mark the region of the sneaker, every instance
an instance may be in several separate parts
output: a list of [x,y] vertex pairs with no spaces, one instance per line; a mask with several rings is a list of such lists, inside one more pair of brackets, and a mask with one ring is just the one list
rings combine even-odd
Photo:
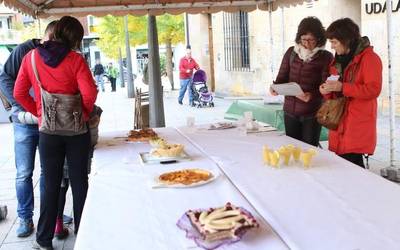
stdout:
[[64,227],[63,220],[62,218],[57,218],[56,223],[55,231],[54,236],[55,237],[60,240],[66,238],[69,234],[69,233],[68,229]]
[[63,223],[66,224],[71,224],[73,222],[73,218],[69,216],[64,214],[63,217]]
[[8,213],[7,206],[0,206],[0,221],[6,219],[7,213]]
[[183,102],[182,101],[178,101],[179,104],[182,105],[183,105]]
[[34,225],[32,219],[22,219],[21,218],[19,227],[17,230],[17,237],[27,237],[31,235],[33,233],[34,229]]
[[35,240],[33,243],[32,247],[33,249],[42,250],[54,250],[53,246],[47,246],[49,247],[42,246]]

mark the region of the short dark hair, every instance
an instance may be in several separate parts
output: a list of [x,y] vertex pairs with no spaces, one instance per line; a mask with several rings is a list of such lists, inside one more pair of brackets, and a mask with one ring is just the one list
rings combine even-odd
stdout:
[[350,48],[352,44],[356,43],[361,37],[360,32],[359,26],[351,19],[349,18],[343,18],[335,21],[331,24],[329,26],[326,33],[326,37],[329,39],[335,39],[339,40],[342,44],[348,48]]
[[54,32],[54,38],[55,40],[63,43],[71,49],[73,49],[80,48],[81,42],[83,38],[84,32],[83,26],[81,24],[76,18],[69,16],[63,16],[57,23]]
[[295,42],[298,44],[302,43],[301,42],[301,36],[311,33],[316,39],[317,41],[317,47],[320,47],[325,45],[326,43],[325,30],[320,20],[316,17],[311,16],[305,18],[300,22],[296,36]]
[[45,34],[49,34],[49,38],[52,39],[52,35],[53,37],[55,27],[58,22],[58,20],[53,20],[55,21],[50,22],[47,26],[45,30]]

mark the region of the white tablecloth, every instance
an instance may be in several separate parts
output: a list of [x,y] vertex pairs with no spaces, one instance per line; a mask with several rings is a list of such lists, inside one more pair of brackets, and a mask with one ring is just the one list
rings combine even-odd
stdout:
[[99,250],[104,249],[111,250],[128,250],[198,249],[193,241],[186,239],[185,233],[176,226],[177,221],[186,210],[200,208],[206,208],[223,205],[228,201],[245,208],[252,212],[261,224],[260,228],[249,232],[242,241],[222,248],[239,250],[250,249],[289,249],[286,245],[223,174],[209,184],[193,188],[170,189],[164,188],[152,189],[150,183],[151,178],[157,173],[187,167],[215,169],[219,170],[215,163],[207,157],[174,129],[169,128],[157,130],[158,134],[170,142],[184,144],[186,152],[192,157],[193,161],[167,165],[141,165],[138,156],[138,152],[149,151],[150,145],[145,143],[127,144],[121,139],[114,138],[125,133],[112,133],[102,137],[101,142],[95,152],[95,156],[93,174],[90,180],[89,189],[80,227],[75,246],[75,250]]
[[280,169],[273,169],[262,164],[262,144],[274,148],[278,148],[283,145],[290,144],[300,145],[304,148],[310,147],[293,139],[274,132],[244,136],[236,129],[231,129],[220,131],[210,131],[200,128],[194,133],[185,128],[179,128],[182,133],[207,154],[213,157],[223,171],[231,180],[254,207],[261,214],[288,245],[292,249],[322,250],[363,249],[400,249],[400,187],[378,176],[348,162],[325,150],[318,150],[318,154],[313,163],[313,168],[306,170],[298,166],[284,167]]

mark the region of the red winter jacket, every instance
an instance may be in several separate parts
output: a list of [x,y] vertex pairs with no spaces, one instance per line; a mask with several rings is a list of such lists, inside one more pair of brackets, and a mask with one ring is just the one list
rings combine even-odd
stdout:
[[[192,58],[190,60],[185,57],[184,57],[182,58],[181,59],[179,65],[180,79],[187,79],[192,77],[193,73],[193,69],[199,70],[199,66],[196,61]],[[189,74],[188,72],[187,74],[187,70],[190,70]]]
[[[73,51],[70,51],[57,67],[53,68],[44,63],[37,49],[35,51],[35,59],[39,77],[44,89],[50,93],[63,94],[76,94],[80,91],[82,98],[84,120],[87,121],[92,110],[97,96],[97,90],[91,72],[84,59],[81,55]],[[39,125],[41,122],[41,106],[40,89],[37,83],[31,64],[31,55],[32,51],[30,51],[23,59],[19,73],[15,84],[14,93],[15,99],[28,111],[39,118]],[[29,89],[33,86],[35,97],[35,101],[29,94]]]
[[[329,149],[339,155],[350,153],[373,154],[376,146],[377,135],[376,131],[377,115],[377,98],[381,92],[382,82],[382,63],[378,55],[373,51],[373,47],[369,46],[355,56],[346,68],[343,75],[343,95],[349,98],[344,115],[338,129],[329,131]],[[333,75],[339,75],[334,61],[329,71]],[[334,98],[334,94],[329,94],[324,98]]]

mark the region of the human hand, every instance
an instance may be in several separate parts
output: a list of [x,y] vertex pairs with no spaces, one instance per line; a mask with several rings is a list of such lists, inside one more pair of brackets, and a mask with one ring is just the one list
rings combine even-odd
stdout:
[[330,80],[326,81],[324,88],[328,91],[333,92],[338,92],[342,91],[342,84],[343,86],[342,82],[338,81],[328,81]]
[[270,87],[269,90],[269,91],[272,96],[276,96],[279,94],[277,92]]
[[306,92],[301,95],[296,96],[296,97],[304,102],[309,102],[311,98],[311,94],[310,92]]
[[188,69],[187,68],[186,73],[191,73],[191,71],[192,70]]
[[327,90],[326,87],[326,83],[324,83],[320,85],[319,90],[322,95],[325,95],[330,93],[332,91]]

